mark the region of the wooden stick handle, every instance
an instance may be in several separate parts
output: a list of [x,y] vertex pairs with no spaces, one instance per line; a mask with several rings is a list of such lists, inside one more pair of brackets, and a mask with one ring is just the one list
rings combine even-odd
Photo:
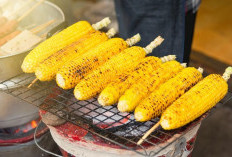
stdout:
[[151,43],[144,48],[144,49],[146,52],[148,54],[152,52],[154,48],[155,48],[161,44],[164,40],[161,36],[158,36],[158,37],[154,39]]
[[199,67],[197,70],[198,70],[202,75],[204,71],[203,68]]
[[126,43],[129,45],[127,46],[132,46],[141,40],[141,37],[139,33],[130,38],[126,40]]
[[27,11],[20,17],[19,17],[17,21],[19,22],[25,18],[27,16],[35,9],[46,0],[41,0],[38,2]]
[[152,133],[155,129],[159,127],[160,123],[160,121],[156,123],[151,129],[147,131],[144,135],[137,143],[137,145],[139,145]]
[[106,34],[108,37],[108,38],[112,38],[116,33],[115,29],[113,28],[112,28],[109,30],[108,31]]
[[94,24],[92,24],[92,26],[95,30],[99,30],[103,28],[108,26],[111,22],[110,18],[108,17],[105,18],[98,22]]
[[176,59],[176,55],[167,55],[169,56],[165,56],[160,58],[163,63],[174,60]]
[[181,67],[182,65],[185,69],[187,67],[187,63],[181,63]]
[[227,81],[230,79],[230,75],[232,75],[232,67],[230,66],[228,67],[227,67],[222,77],[223,77],[224,80]]
[[41,31],[49,26],[55,22],[54,18],[53,20],[51,20],[34,28],[30,30],[31,32],[35,34]]

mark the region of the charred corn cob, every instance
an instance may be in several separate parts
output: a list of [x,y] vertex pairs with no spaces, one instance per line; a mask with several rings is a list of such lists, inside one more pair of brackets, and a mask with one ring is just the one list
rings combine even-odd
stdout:
[[36,77],[41,81],[49,81],[55,78],[55,76],[60,67],[74,58],[78,58],[79,57],[86,52],[97,45],[109,39],[107,38],[110,37],[115,34],[115,33],[114,29],[110,29],[108,33],[106,33],[98,31],[92,32],[86,35],[82,38],[61,50],[55,53],[49,57],[39,64],[40,65],[36,68],[35,73]]
[[60,50],[74,42],[81,38],[88,33],[102,28],[103,27],[107,26],[110,22],[109,18],[106,18],[101,21],[91,26],[87,21],[80,21],[65,29],[59,33],[46,40],[40,44],[29,53],[25,58],[21,67],[24,72],[29,73],[33,73],[38,65],[39,63],[43,61],[54,53]]
[[153,92],[138,105],[135,109],[134,115],[136,120],[139,121],[147,121],[153,118],[158,116],[171,104],[178,98],[182,95],[190,88],[202,79],[202,74],[196,69],[192,67],[188,68],[185,68],[173,78],[169,80],[165,83],[161,85],[158,89]]
[[138,34],[133,37],[125,41],[121,38],[117,38],[109,39],[109,40],[102,43],[87,52],[82,56],[80,58],[76,58],[72,59],[69,63],[65,64],[58,72],[56,76],[56,81],[59,86],[64,89],[69,89],[75,87],[76,84],[91,71],[92,71],[104,63],[112,57],[122,51],[129,46],[131,46],[138,42],[141,39],[139,34]]
[[[99,96],[98,101],[102,106],[105,106],[112,105],[117,102],[119,98],[125,91],[127,89],[133,84],[144,77],[151,74],[152,72],[158,68],[162,64],[162,60],[165,61],[174,60],[176,57],[174,55],[170,55],[162,58],[154,57],[148,57],[144,58],[141,62],[135,69],[132,73],[127,74],[123,74],[118,78],[110,83],[101,93]],[[169,58],[166,60],[164,59]]]
[[223,77],[219,75],[215,74],[212,74],[208,76],[201,81],[192,88],[178,99],[164,111],[161,117],[160,122],[161,126],[166,130],[176,129],[185,125],[199,117],[204,113],[213,107],[225,96],[228,91],[228,85],[226,82],[229,78],[229,77],[232,73],[232,67],[229,67],[224,74]]
[[150,75],[144,75],[146,76],[140,78],[138,82],[134,83],[130,88],[126,90],[124,94],[120,97],[118,104],[118,110],[121,112],[130,112],[134,110],[141,100],[142,100],[149,95],[148,94],[152,92],[156,89],[163,83],[173,77],[179,72],[186,66],[185,64],[181,65],[179,62],[175,61],[170,61],[163,64],[155,71]]
[[152,52],[152,49],[156,47],[162,43],[163,39],[160,37],[158,37],[145,48],[144,49],[140,47],[136,46],[127,49],[111,58],[111,59],[88,75],[82,80],[79,82],[75,88],[74,93],[75,97],[80,100],[85,100],[90,98],[94,96],[100,92],[103,88],[107,86],[108,83],[117,78],[117,76],[121,74],[126,71],[131,71],[146,55],[147,54]]

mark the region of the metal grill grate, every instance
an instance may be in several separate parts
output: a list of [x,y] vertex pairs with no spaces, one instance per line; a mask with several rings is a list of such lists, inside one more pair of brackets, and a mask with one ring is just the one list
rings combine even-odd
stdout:
[[[139,123],[134,120],[133,114],[124,113],[120,113],[115,106],[101,107],[95,98],[85,101],[79,101],[75,99],[72,90],[63,90],[56,86],[55,82],[38,82],[34,84],[32,88],[28,89],[27,87],[30,82],[34,79],[34,75],[28,74],[22,74],[1,83],[0,85],[0,89],[5,92],[10,94],[20,99],[30,103],[42,109],[52,113],[96,135],[102,139],[113,145],[121,147],[123,149],[132,150],[145,156],[154,156],[169,145],[177,139],[167,142],[168,139],[172,138],[177,133],[186,133],[190,129],[197,125],[200,120],[206,116],[200,118],[188,125],[179,129],[171,131],[166,131],[160,128],[153,132],[145,141],[142,145],[138,146],[136,143],[146,131],[154,125],[158,120],[158,118],[144,123]],[[146,148],[150,146],[154,146],[159,147],[158,151],[154,152],[147,152]],[[220,103],[224,103],[228,101],[232,98],[231,93],[227,93],[229,94]],[[159,145],[162,143],[162,146]]]

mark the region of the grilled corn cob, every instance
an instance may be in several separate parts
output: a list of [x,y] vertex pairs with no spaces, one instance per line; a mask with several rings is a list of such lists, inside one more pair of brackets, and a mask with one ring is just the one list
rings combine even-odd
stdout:
[[59,33],[46,40],[40,44],[29,53],[25,58],[21,67],[24,72],[29,73],[33,73],[38,65],[39,63],[43,61],[54,53],[60,50],[81,38],[88,33],[102,28],[103,27],[107,26],[110,22],[109,18],[106,18],[101,21],[91,26],[87,21],[80,21],[65,29]]
[[158,37],[145,48],[144,49],[140,47],[136,46],[131,47],[118,54],[111,58],[111,59],[88,75],[82,80],[79,82],[75,88],[74,93],[75,97],[80,100],[85,100],[90,98],[94,96],[100,92],[104,87],[106,87],[108,83],[117,78],[117,76],[121,74],[126,71],[131,71],[139,62],[139,61],[147,55],[145,54],[151,53],[153,48],[154,48],[161,44],[163,40],[161,37]]
[[56,76],[56,81],[59,86],[64,89],[69,89],[75,87],[76,84],[85,76],[91,71],[92,71],[104,63],[116,54],[117,54],[122,51],[129,46],[131,46],[138,42],[141,39],[139,34],[138,34],[133,37],[125,41],[121,38],[117,38],[109,39],[109,40],[102,43],[87,52],[82,56],[80,58],[76,58],[72,59],[69,63],[65,64],[58,72]]
[[229,78],[229,77],[232,73],[232,67],[229,67],[224,74],[223,77],[219,75],[215,74],[212,74],[208,76],[201,81],[187,92],[178,99],[164,111],[161,117],[160,122],[161,126],[166,130],[169,130],[178,128],[185,125],[194,120],[213,107],[225,96],[228,91],[228,85],[226,82]]
[[75,58],[79,57],[86,52],[97,45],[109,39],[107,38],[110,37],[114,35],[115,33],[114,29],[110,29],[108,33],[106,33],[98,31],[92,32],[86,35],[82,38],[61,50],[55,53],[46,59],[41,63],[39,65],[36,69],[35,72],[36,77],[41,81],[49,81],[55,78],[55,76],[60,67],[61,67],[66,63]]
[[[105,106],[112,105],[117,102],[119,98],[125,91],[127,89],[133,84],[142,78],[148,75],[149,75],[155,70],[162,64],[162,60],[166,61],[173,60],[176,58],[174,55],[170,55],[162,58],[154,57],[148,57],[144,58],[141,62],[135,69],[132,73],[126,74],[121,74],[123,75],[113,81],[109,84],[107,86],[101,93],[99,96],[98,101],[102,106]],[[169,58],[166,60],[164,59]]]
[[189,68],[185,68],[173,78],[169,80],[165,83],[161,85],[158,89],[153,92],[138,105],[135,109],[134,116],[135,114],[135,119],[138,121],[147,121],[153,118],[158,116],[172,103],[179,97],[184,94],[187,90],[197,83],[198,81],[202,79],[202,74],[196,69],[192,67]]
[[175,61],[170,61],[163,64],[155,71],[150,75],[145,75],[144,77],[140,78],[140,80],[132,85],[130,88],[125,91],[124,95],[121,96],[118,103],[118,110],[121,112],[130,112],[134,110],[141,100],[142,100],[149,95],[148,94],[152,92],[156,89],[163,83],[173,77],[179,72],[187,65],[185,64],[181,65],[179,62]]

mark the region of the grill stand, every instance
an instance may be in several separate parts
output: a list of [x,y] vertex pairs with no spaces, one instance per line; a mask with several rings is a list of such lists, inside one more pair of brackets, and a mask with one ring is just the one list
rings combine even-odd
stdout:
[[[123,149],[113,148],[108,146],[107,143],[102,144],[95,140],[90,133],[88,133],[83,137],[79,138],[83,140],[75,140],[67,135],[63,134],[60,130],[55,127],[51,126],[49,126],[50,131],[53,138],[60,148],[64,150],[70,154],[75,156],[78,157],[97,157],[95,156],[102,157],[118,157],[120,154],[120,157],[127,157],[131,155],[133,155],[133,157],[137,157],[141,156],[141,155],[135,152],[129,150]],[[197,133],[201,124],[202,123],[198,123],[197,125],[183,135],[184,134],[177,134],[173,136],[174,137],[170,139],[166,142],[173,142],[173,143],[161,151],[157,154],[155,153],[161,148],[166,144],[164,143],[156,146],[152,146],[147,149],[148,154],[146,155],[149,156],[160,156],[164,157],[175,156],[184,156],[186,157],[191,155],[195,141]],[[141,153],[145,152],[141,149]],[[180,138],[179,139],[175,141],[176,138]]]

